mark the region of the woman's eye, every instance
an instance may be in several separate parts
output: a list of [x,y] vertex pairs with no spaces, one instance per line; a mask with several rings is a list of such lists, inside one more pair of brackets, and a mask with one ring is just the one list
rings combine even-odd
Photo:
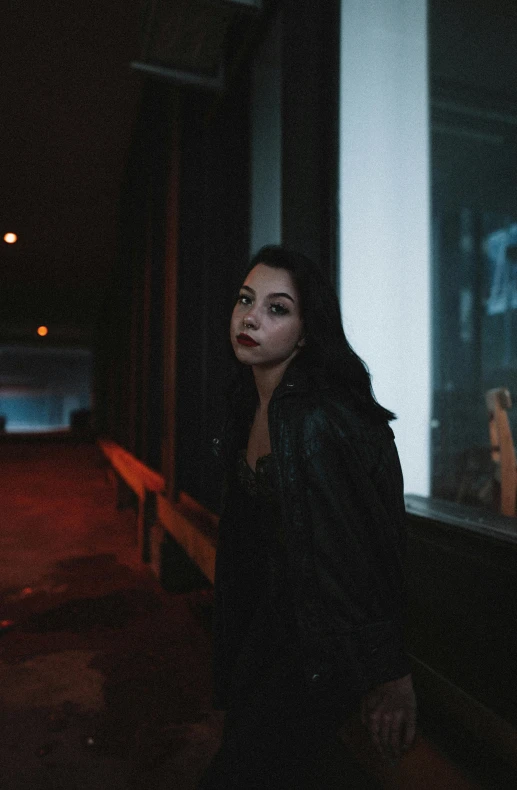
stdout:
[[284,315],[288,313],[290,311],[282,304],[278,303],[274,303],[270,305],[270,309],[273,314],[280,315]]
[[244,294],[240,294],[237,301],[241,304],[246,305],[252,304],[251,303],[251,299],[248,295]]

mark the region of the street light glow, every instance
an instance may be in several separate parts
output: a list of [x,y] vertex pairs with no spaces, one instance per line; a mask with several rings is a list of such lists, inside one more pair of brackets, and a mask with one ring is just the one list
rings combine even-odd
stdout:
[[5,234],[3,238],[4,240],[7,244],[13,244],[17,242],[18,238],[16,234],[11,232],[9,232]]

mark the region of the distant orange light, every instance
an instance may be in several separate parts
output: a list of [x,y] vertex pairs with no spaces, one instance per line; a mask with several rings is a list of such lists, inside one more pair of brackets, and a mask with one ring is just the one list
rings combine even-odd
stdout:
[[9,244],[13,244],[17,242],[18,238],[16,234],[11,232],[5,234],[3,238],[5,242]]
[[46,336],[48,333],[48,328],[45,326],[39,326],[37,330],[37,334],[42,337]]

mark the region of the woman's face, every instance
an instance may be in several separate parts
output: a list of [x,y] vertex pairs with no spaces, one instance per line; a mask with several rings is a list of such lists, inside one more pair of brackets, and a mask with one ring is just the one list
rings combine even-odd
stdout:
[[300,299],[290,273],[284,269],[277,269],[260,263],[251,270],[241,288],[231,319],[231,340],[234,351],[238,360],[245,364],[264,367],[287,366],[304,344],[303,327],[300,310]]

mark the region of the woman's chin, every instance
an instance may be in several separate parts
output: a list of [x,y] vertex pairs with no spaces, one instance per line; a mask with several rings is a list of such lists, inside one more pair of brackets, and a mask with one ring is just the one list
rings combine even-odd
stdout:
[[238,361],[246,365],[250,365],[254,364],[253,358],[252,349],[243,346],[239,344],[235,343],[233,346],[234,353]]

